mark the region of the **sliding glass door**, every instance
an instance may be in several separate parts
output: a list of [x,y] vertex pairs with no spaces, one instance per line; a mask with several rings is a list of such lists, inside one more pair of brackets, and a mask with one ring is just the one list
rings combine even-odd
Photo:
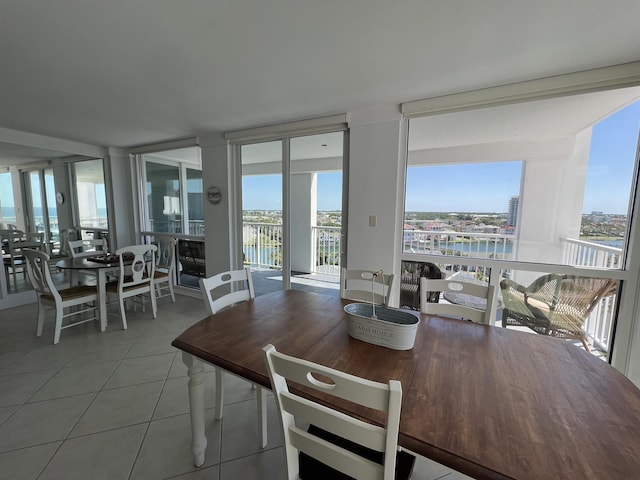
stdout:
[[339,295],[342,229],[343,139],[345,134],[341,131],[307,136],[287,137],[274,141],[241,145],[243,242],[242,249],[244,264],[252,268],[257,295],[280,289],[301,289]]
[[52,247],[59,242],[59,233],[58,218],[56,198],[53,169],[40,169],[23,173],[23,184],[25,188],[26,206],[27,213],[26,218],[27,230],[31,232],[43,233],[45,244]]
[[176,275],[177,284],[188,287],[199,288],[199,278],[206,276],[206,264],[204,242],[203,186],[200,153],[200,147],[190,147],[143,154],[139,156],[139,170],[143,187],[141,198],[143,206],[141,218],[141,233],[151,241],[174,239],[176,243],[176,256],[179,265]]

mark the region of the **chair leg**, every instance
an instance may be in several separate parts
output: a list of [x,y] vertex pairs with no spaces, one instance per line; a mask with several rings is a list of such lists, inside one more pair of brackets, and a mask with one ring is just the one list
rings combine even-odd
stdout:
[[55,324],[54,339],[53,343],[56,344],[59,342],[62,326],[64,308],[60,305],[56,304],[56,315]]
[[266,397],[267,395],[266,390],[261,387],[257,387],[257,408],[258,428],[259,444],[261,448],[265,448],[267,444],[267,410]]
[[127,328],[126,314],[125,307],[124,299],[120,296],[119,295],[119,300],[120,310],[123,327],[124,330],[128,329]]
[[43,331],[43,327],[45,314],[45,307],[39,299],[38,304],[38,315],[37,322],[36,337],[41,337]]
[[590,353],[591,351],[590,347],[585,337],[583,336],[582,335],[580,339],[584,346],[586,351]]
[[171,279],[169,279],[168,284],[169,289],[172,302],[175,303],[175,296],[173,284],[173,280]]
[[157,301],[155,293],[155,288],[152,287],[149,292],[151,302],[153,317],[154,319],[157,318]]

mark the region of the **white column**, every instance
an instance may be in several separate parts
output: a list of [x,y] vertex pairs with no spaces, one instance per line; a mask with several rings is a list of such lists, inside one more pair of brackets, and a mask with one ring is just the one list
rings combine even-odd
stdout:
[[139,229],[136,224],[137,210],[135,213],[132,206],[137,206],[137,198],[134,202],[132,183],[132,164],[128,152],[123,149],[109,148],[109,153],[104,159],[105,185],[112,187],[106,191],[109,222],[109,236],[112,243],[111,247],[112,251],[120,247],[140,243],[135,234]]
[[313,173],[291,174],[291,177],[291,249],[291,270],[297,272],[310,273],[314,262],[314,252],[312,252],[312,226],[317,225],[317,175]]
[[[401,135],[401,119],[397,109],[392,108],[386,111],[366,112],[359,114],[350,114],[349,120],[350,132],[348,236],[347,255],[347,267],[354,269],[382,269],[387,273],[393,272],[395,263],[399,264],[401,234],[397,227],[403,223],[396,221],[398,212],[402,210],[402,197],[399,192],[404,182],[404,162],[400,161]],[[398,302],[394,291],[390,299],[391,306]]]
[[[204,193],[203,197],[204,207],[205,235],[206,276],[208,276],[234,268],[231,253],[234,247],[232,243],[232,229],[234,224],[231,209],[233,202],[230,196],[236,190],[233,184],[231,158],[229,154],[227,141],[220,134],[210,134],[205,137],[198,137],[201,148],[203,187]],[[221,202],[214,205],[207,200],[207,190],[213,186],[218,187],[221,193]]]

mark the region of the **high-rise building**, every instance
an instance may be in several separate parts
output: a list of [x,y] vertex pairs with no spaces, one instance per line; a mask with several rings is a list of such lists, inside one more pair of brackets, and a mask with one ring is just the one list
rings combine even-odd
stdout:
[[509,202],[509,206],[507,220],[507,226],[515,227],[517,224],[518,211],[519,203],[519,196],[511,196]]

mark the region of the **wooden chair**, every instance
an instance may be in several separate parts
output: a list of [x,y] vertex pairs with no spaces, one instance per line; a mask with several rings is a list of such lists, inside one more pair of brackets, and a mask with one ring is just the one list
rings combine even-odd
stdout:
[[154,283],[155,261],[155,253],[157,250],[157,245],[133,245],[118,249],[115,253],[119,258],[119,266],[118,281],[107,283],[106,288],[107,295],[114,295],[118,298],[123,329],[127,330],[127,325],[125,305],[125,299],[134,297],[138,295],[149,294],[152,308],[153,319],[157,317],[157,307]]
[[[81,239],[77,240],[69,240],[67,241],[69,255],[73,258],[85,258],[98,255],[106,254],[105,244],[103,239]],[[71,285],[75,285],[75,277],[78,272],[91,275],[95,275],[95,272],[91,270],[80,270],[78,271],[70,270]]]
[[171,296],[171,301],[175,303],[175,295],[174,290],[175,282],[176,260],[176,242],[174,238],[168,239],[160,239],[156,242],[158,247],[157,263],[154,275],[154,281],[157,299],[163,298],[167,296]]
[[394,278],[394,274],[384,274],[381,270],[377,271],[348,269],[343,268],[342,273],[341,290],[340,294],[341,298],[352,300],[386,305],[388,301]]
[[67,228],[69,229],[64,229],[59,232],[59,249],[54,253],[50,253],[50,268],[53,272],[58,270],[55,267],[55,263],[61,259],[71,257],[69,242],[76,240],[76,230],[72,228]]
[[69,253],[72,258],[80,258],[98,255],[107,253],[105,249],[105,243],[103,239],[82,239],[80,240],[69,240],[68,243]]
[[[411,477],[415,458],[405,452],[398,452],[397,442],[402,398],[402,389],[399,381],[391,380],[386,384],[371,381],[317,364],[277,352],[273,345],[267,345],[263,349],[272,387],[275,394],[283,429],[288,479],[313,479],[348,478],[388,480]],[[287,383],[288,379],[298,385],[346,400],[362,406],[384,412],[386,418],[384,427],[375,426],[290,392]],[[306,424],[310,424],[308,431],[300,428]]]
[[[45,252],[29,249],[24,249],[23,254],[27,261],[27,267],[29,278],[38,298],[38,314],[36,336],[40,337],[42,335],[45,312],[45,306],[51,305],[55,308],[56,314],[53,344],[57,344],[60,338],[61,330],[97,319],[96,313],[97,292],[96,287],[84,286],[77,286],[61,290],[57,289],[51,277],[49,266],[49,257]],[[64,318],[86,313],[86,312],[93,311],[93,316],[79,321],[63,325]],[[84,305],[93,301],[91,308],[75,309],[66,313],[65,310],[79,305]]]
[[[420,281],[420,312],[434,315],[455,316],[475,322],[489,324],[491,308],[490,302],[493,297],[494,287],[473,282],[452,278],[444,280],[429,279],[421,276]],[[459,304],[442,302],[434,303],[427,301],[429,293],[434,291],[444,292],[445,297],[449,292],[459,298]]]
[[504,279],[500,283],[504,305],[502,316],[502,326],[525,326],[540,334],[570,339],[579,339],[588,352],[590,348],[583,327],[586,319],[603,298],[616,294],[618,286],[615,280],[600,278],[593,278],[562,274],[549,274],[540,277],[525,287],[509,279]]
[[[250,268],[223,272],[213,276],[199,279],[200,286],[207,310],[212,315],[233,304],[254,299],[255,295]],[[267,441],[266,408],[266,394],[261,387],[257,387],[257,398],[258,428],[260,447],[265,448]],[[216,380],[216,407],[215,418],[219,420],[223,414],[224,388],[223,371],[219,368],[215,368]]]
[[27,272],[27,262],[23,254],[23,250],[30,249],[43,250],[43,233],[27,233],[17,230],[2,232],[2,237],[7,243],[8,255],[3,255],[3,261],[7,277],[7,283],[9,283],[9,269],[11,269],[14,287],[17,289],[17,273],[22,273],[24,278],[26,278]]

